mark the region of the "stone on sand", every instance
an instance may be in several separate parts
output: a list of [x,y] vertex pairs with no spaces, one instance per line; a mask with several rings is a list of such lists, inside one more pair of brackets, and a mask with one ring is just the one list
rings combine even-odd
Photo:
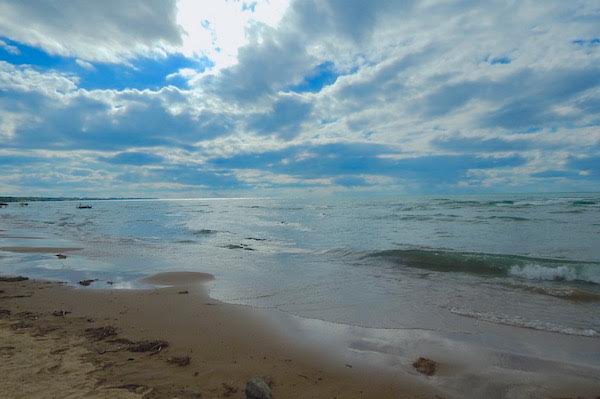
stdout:
[[247,382],[245,390],[246,396],[247,399],[272,399],[272,395],[270,387],[264,379],[264,378],[256,376],[252,378]]

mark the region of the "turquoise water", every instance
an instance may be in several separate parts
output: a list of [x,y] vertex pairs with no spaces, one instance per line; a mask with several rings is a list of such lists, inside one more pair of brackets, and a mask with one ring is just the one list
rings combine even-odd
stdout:
[[479,322],[591,339],[600,338],[600,194],[560,194],[554,195],[513,195],[472,197],[402,197],[381,199],[250,199],[105,201],[91,202],[93,209],[77,209],[73,202],[33,202],[27,207],[10,206],[0,210],[0,246],[64,246],[84,248],[61,261],[50,254],[0,253],[0,271],[75,282],[87,278],[98,278],[97,287],[118,288],[137,287],[137,278],[162,270],[194,270],[213,273],[217,278],[210,295],[225,301],[286,312],[298,316],[363,327],[417,329],[474,332]]

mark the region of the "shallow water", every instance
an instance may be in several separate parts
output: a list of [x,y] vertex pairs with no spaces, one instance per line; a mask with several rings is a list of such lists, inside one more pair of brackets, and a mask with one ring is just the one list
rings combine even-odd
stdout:
[[[567,194],[464,197],[413,197],[366,200],[360,199],[259,199],[105,201],[91,202],[93,209],[77,209],[73,202],[31,202],[29,207],[11,206],[0,211],[0,246],[62,246],[83,248],[61,261],[49,254],[28,254],[0,252],[0,270],[4,273],[20,273],[75,282],[85,278],[98,278],[97,286],[112,288],[133,288],[141,276],[168,270],[192,270],[212,273],[217,277],[210,294],[220,300],[284,312],[302,318],[370,328],[430,331],[439,335],[456,337],[502,351],[515,350],[551,359],[557,352],[535,342],[588,348],[561,355],[559,360],[600,367],[600,194]],[[516,343],[522,335],[531,341]]]

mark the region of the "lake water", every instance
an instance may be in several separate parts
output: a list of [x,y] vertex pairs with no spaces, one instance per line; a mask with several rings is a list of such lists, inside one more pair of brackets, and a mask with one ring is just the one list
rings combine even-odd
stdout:
[[598,368],[600,364],[600,194],[557,194],[553,195],[512,195],[468,197],[408,197],[365,199],[249,199],[91,201],[92,209],[76,209],[76,202],[33,202],[27,207],[10,206],[0,210],[0,246],[62,246],[83,248],[62,261],[48,254],[0,253],[0,272],[76,282],[90,277],[99,279],[94,286],[112,288],[136,288],[141,276],[168,270],[196,270],[216,275],[210,294],[219,300],[282,312],[306,321],[329,323],[359,329],[432,332],[458,342],[468,341],[498,351],[518,353]]

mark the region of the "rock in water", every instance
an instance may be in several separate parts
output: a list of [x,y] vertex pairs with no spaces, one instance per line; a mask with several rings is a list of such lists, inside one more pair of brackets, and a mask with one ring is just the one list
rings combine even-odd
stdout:
[[265,380],[261,377],[253,377],[247,382],[245,390],[246,398],[249,399],[272,399],[271,389]]

